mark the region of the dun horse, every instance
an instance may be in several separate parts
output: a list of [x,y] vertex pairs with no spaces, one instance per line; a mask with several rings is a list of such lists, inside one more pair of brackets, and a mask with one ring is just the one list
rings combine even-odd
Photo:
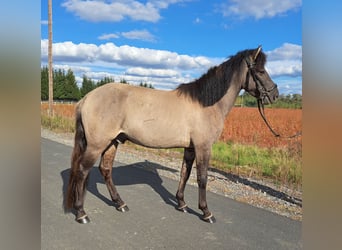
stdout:
[[76,213],[76,221],[80,223],[86,223],[90,221],[83,207],[86,184],[89,172],[97,159],[101,156],[99,169],[104,178],[107,187],[116,209],[123,212],[128,211],[128,207],[118,194],[112,179],[112,166],[119,143],[123,143],[127,140],[146,147],[157,148],[168,148],[179,147],[184,148],[184,156],[180,174],[180,180],[176,196],[178,202],[177,209],[186,213],[187,207],[184,198],[184,190],[192,168],[193,163],[196,159],[199,194],[198,208],[203,212],[202,220],[211,223],[216,221],[214,216],[209,210],[206,199],[207,173],[212,144],[217,140],[222,131],[225,118],[233,106],[239,92],[243,89],[264,103],[271,103],[277,99],[278,95],[277,85],[272,81],[265,69],[266,56],[259,47],[255,49],[241,51],[218,66],[212,68],[205,74],[193,82],[179,85],[175,90],[169,91],[155,90],[133,86],[114,83],[110,83],[95,89],[86,95],[76,106],[76,127],[74,147],[72,155],[70,178],[64,205],[66,212],[73,208]]

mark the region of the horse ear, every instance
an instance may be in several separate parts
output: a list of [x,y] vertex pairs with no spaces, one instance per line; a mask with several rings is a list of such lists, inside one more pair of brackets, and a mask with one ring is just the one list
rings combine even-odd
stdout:
[[260,44],[256,50],[254,57],[253,55],[253,60],[255,61],[261,50],[262,46]]

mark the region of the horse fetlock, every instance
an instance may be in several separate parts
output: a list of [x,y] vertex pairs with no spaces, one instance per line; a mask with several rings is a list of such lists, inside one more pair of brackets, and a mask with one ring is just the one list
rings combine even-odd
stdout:
[[86,224],[90,222],[90,220],[88,216],[86,215],[84,215],[78,218],[76,218],[76,221],[81,224]]
[[182,206],[180,203],[176,208],[177,210],[185,213],[188,213],[188,208],[187,204],[183,203]]
[[128,212],[129,210],[128,206],[124,203],[120,204],[122,205],[118,205],[118,204],[115,206],[118,211],[123,212]]
[[83,224],[89,223],[90,221],[89,217],[87,215],[83,209],[82,210],[78,210],[76,214],[76,219],[75,219],[78,223]]
[[216,222],[216,218],[214,217],[212,213],[211,213],[207,215],[203,215],[203,216],[202,220],[206,222],[211,224]]
[[202,201],[203,202],[199,202],[198,208],[203,211],[204,214],[206,214],[210,213],[208,209],[207,204],[206,202]]

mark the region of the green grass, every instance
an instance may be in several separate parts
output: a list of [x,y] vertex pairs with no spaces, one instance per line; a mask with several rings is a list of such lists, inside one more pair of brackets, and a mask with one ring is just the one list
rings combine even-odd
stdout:
[[41,123],[42,127],[56,132],[73,133],[75,130],[75,123],[74,119],[64,117],[56,115],[51,117],[47,115],[43,114],[41,114]]
[[301,147],[296,152],[290,151],[285,148],[262,148],[251,145],[244,145],[232,143],[218,142],[213,145],[211,164],[217,168],[223,170],[250,176],[256,176],[268,178],[275,180],[278,183],[301,185],[302,181],[302,174]]
[[[216,168],[228,172],[250,177],[258,177],[272,179],[275,183],[288,184],[300,187],[302,183],[302,170],[301,145],[299,144],[291,150],[284,148],[261,148],[257,146],[249,145],[243,145],[230,142],[218,142],[213,145],[210,165]],[[50,117],[42,113],[41,118],[41,124],[43,127],[56,132],[73,133],[74,131],[74,119],[57,116]],[[170,155],[170,157],[182,156],[183,149],[168,149],[161,152],[158,151],[160,155]],[[143,150],[145,149],[139,146],[139,150]]]

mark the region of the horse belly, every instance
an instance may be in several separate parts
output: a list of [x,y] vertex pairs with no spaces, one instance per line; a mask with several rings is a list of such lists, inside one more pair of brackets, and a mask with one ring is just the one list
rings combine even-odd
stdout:
[[160,103],[155,105],[148,106],[146,104],[139,107],[141,108],[135,107],[135,113],[128,112],[123,127],[124,133],[128,136],[130,140],[138,144],[149,147],[156,148],[188,147],[190,144],[190,128],[187,121],[187,116],[183,115],[180,110],[170,109],[165,105],[164,106]]
[[132,142],[144,146],[154,148],[165,148],[184,147],[188,147],[190,144],[190,136],[188,130],[184,128],[178,128],[177,126],[173,126],[169,124],[163,124],[163,122],[157,122],[151,119],[147,119],[142,121],[142,123],[133,125],[127,130],[126,134]]

